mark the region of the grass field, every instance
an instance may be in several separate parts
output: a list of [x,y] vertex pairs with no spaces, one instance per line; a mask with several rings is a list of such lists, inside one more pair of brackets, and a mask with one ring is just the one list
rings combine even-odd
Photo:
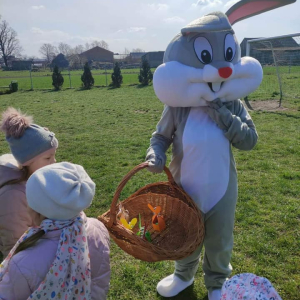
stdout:
[[[276,111],[252,111],[251,115],[257,127],[260,139],[253,151],[246,152],[233,149],[238,171],[239,185],[239,192],[234,233],[235,241],[232,259],[233,274],[251,272],[269,279],[284,300],[298,300],[300,292],[300,232],[299,228],[300,212],[299,202],[300,188],[300,108],[299,99],[285,99],[288,110]],[[14,106],[34,116],[35,122],[49,128],[54,131],[59,141],[59,148],[57,152],[57,161],[69,161],[83,165],[97,185],[96,196],[86,215],[96,217],[109,209],[114,192],[122,177],[136,165],[144,161],[150,138],[160,117],[163,107],[154,94],[152,86],[141,88],[137,86],[124,86],[119,89],[95,88],[86,91],[78,89],[59,91],[21,91],[8,95],[0,95],[1,113],[7,106]],[[122,251],[112,241],[111,248],[111,284],[108,299],[141,299],[145,300],[164,299],[157,295],[155,288],[159,280],[173,272],[173,262],[167,261],[156,263],[147,263],[136,260]],[[142,171],[130,180],[122,194],[122,200],[147,183],[167,179],[163,174],[153,175],[146,171]],[[198,299],[207,299],[201,266],[193,285],[173,299],[193,300]],[[10,151],[2,134],[0,140],[0,154]]]
[[[14,80],[18,81],[18,85],[20,90],[31,90],[31,80],[32,80],[33,90],[46,89],[52,89],[52,72],[49,70],[46,71],[32,72],[32,79],[30,77],[29,71],[0,71],[0,86],[7,86]],[[63,90],[72,87],[73,88],[78,88],[82,86],[81,76],[83,71],[76,70],[70,72],[70,77],[68,71],[62,71],[61,73],[64,78]],[[113,71],[108,69],[105,74],[105,70],[91,70],[95,81],[95,86],[104,86],[111,84],[111,75]],[[134,84],[139,84],[138,79],[139,69],[123,69],[123,82],[125,85]]]
[[[267,67],[263,67],[264,77],[261,86],[253,93],[248,96],[249,100],[270,100],[280,100],[280,89],[275,67],[265,66]],[[279,71],[281,76],[283,99],[300,99],[300,66],[280,66]],[[0,91],[2,86],[8,86],[12,80],[18,81],[19,90],[31,90],[31,81],[29,71],[0,71]],[[32,72],[32,85],[34,90],[45,89],[52,89],[52,73],[49,69],[44,71]],[[74,88],[78,88],[82,86],[81,77],[83,70],[75,70],[70,72],[70,77],[68,71],[62,71],[64,82],[63,89]],[[114,70],[107,70],[107,74],[105,74],[105,70],[91,70],[95,81],[95,86],[102,87],[109,85],[111,82],[111,75]],[[130,85],[139,84],[138,77],[139,69],[122,69],[123,81],[123,85]],[[156,71],[152,68],[152,72]]]

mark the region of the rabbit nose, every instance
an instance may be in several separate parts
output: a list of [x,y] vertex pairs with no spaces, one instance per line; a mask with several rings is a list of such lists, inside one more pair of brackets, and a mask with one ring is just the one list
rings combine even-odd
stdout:
[[232,72],[232,69],[229,67],[226,67],[218,69],[218,71],[219,75],[223,78],[227,78],[231,76]]

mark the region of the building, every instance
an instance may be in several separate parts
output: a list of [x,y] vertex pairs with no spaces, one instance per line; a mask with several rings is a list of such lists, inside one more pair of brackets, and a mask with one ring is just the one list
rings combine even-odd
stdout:
[[30,70],[31,68],[32,63],[33,63],[32,59],[30,60],[14,60],[11,62],[12,64],[11,66],[12,70]]
[[[8,69],[10,70],[12,67],[12,61],[17,60],[17,58],[15,56],[11,55],[12,56],[7,56],[6,60],[7,58]],[[0,58],[0,63],[2,68],[6,69],[4,58],[2,58],[4,57]]]
[[81,60],[85,60],[89,62],[109,62],[113,63],[114,61],[114,53],[110,51],[105,49],[98,46],[97,46],[93,48],[79,54],[79,56],[83,59]]
[[141,60],[142,56],[146,53],[144,52],[131,52],[129,55],[129,60],[131,63],[138,62],[138,63],[142,61]]
[[148,52],[142,56],[142,59],[146,59],[148,62],[151,68],[155,68],[157,67],[163,63],[164,51],[157,51],[155,52]]
[[48,61],[45,59],[43,59],[33,58],[32,63],[32,69],[38,70],[36,69],[46,68],[47,64],[48,66]]
[[[259,61],[263,65],[270,65],[274,64],[272,48],[275,54],[277,62],[281,65],[300,65],[300,45],[296,41],[296,40],[291,37],[286,37],[278,39],[271,40],[258,42],[249,44],[251,45],[249,56],[253,57]],[[241,47],[241,57],[246,56],[246,49],[248,40],[256,39],[258,38],[245,38],[240,45]]]

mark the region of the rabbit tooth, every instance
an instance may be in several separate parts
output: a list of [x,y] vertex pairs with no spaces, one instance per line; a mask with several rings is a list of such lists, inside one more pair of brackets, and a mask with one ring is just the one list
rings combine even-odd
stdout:
[[221,86],[221,82],[212,82],[212,88],[214,92],[218,92],[219,91]]

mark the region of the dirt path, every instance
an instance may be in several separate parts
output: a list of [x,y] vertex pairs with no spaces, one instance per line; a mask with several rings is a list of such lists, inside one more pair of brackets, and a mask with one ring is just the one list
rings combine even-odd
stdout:
[[254,110],[273,111],[282,111],[287,110],[289,109],[282,106],[279,107],[279,101],[277,100],[265,100],[263,101],[249,101],[246,105],[249,110]]

